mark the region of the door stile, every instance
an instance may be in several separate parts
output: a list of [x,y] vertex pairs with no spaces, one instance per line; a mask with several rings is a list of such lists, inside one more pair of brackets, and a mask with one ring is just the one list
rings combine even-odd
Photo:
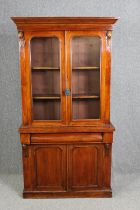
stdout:
[[107,31],[106,34],[106,40],[105,44],[106,54],[106,73],[105,71],[106,79],[106,110],[105,117],[106,121],[110,122],[109,121],[110,117],[110,90],[111,74],[111,52],[112,36],[112,31]]
[[28,87],[29,82],[28,77],[28,72],[26,66],[27,64],[26,57],[27,35],[24,31],[20,31],[18,32],[19,42],[19,47],[20,63],[20,67],[21,81],[21,85],[22,101],[22,124],[23,126],[27,126],[29,124],[28,111],[29,111],[28,109],[28,105],[27,100],[29,96],[28,93],[29,92]]
[[31,70],[30,72],[31,67],[30,62],[31,62],[30,51],[30,37],[29,33],[26,34],[25,32],[25,53],[26,69],[26,76],[27,80],[25,85],[26,85],[27,98],[26,101],[26,106],[28,110],[28,124],[31,125],[32,117],[32,108],[31,110],[32,102],[32,97],[31,92],[32,94],[31,90],[32,92],[31,79]]
[[66,116],[66,121],[67,125],[70,123],[71,119],[71,112],[72,114],[71,106],[72,108],[71,101],[71,95],[72,91],[71,87],[72,89],[71,82],[71,71],[70,58],[71,56],[70,51],[71,53],[70,48],[70,35],[69,31],[65,31],[65,62],[66,78],[66,89],[69,89],[70,91],[70,95],[68,96],[66,96],[66,104],[67,108],[65,109],[67,109]]
[[108,100],[107,97],[105,89],[106,91],[106,80],[107,76],[106,71],[106,32],[105,32],[100,33],[102,34],[101,39],[102,43],[101,50],[101,79],[100,77],[101,81],[100,85],[101,99],[101,119],[104,121],[102,122],[106,122],[105,116],[106,112],[106,100]]

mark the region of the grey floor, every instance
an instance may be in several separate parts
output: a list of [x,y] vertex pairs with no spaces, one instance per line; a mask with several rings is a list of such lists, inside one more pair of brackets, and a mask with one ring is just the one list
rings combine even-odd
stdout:
[[140,210],[140,174],[123,175],[117,174],[113,174],[113,198],[99,199],[62,199],[41,199],[43,200],[37,199],[23,199],[22,196],[22,175],[0,175],[0,210],[58,210],[113,210]]

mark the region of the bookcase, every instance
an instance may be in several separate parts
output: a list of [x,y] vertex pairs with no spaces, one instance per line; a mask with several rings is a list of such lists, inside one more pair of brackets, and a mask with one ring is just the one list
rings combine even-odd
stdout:
[[17,26],[19,42],[22,102],[22,124],[19,129],[23,154],[23,165],[24,185],[23,198],[44,198],[67,197],[112,197],[111,182],[111,165],[112,147],[114,127],[110,121],[110,84],[111,62],[111,50],[112,28],[117,19],[113,17],[20,17],[11,17]]

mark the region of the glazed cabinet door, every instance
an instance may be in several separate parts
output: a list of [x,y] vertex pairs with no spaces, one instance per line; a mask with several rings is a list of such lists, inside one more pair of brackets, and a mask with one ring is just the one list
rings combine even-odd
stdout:
[[102,186],[103,174],[103,147],[95,144],[94,145],[88,144],[82,145],[78,144],[80,145],[71,145],[69,148],[68,169],[69,167],[69,189],[72,190],[79,191],[84,190],[88,190],[86,191],[92,190],[96,188],[100,188]]
[[33,147],[34,155],[33,165],[34,167],[34,186],[35,190],[55,191],[65,191],[66,189],[66,146],[58,145],[49,145],[43,146],[39,145]]
[[104,120],[105,108],[104,103],[105,105],[105,96],[104,92],[105,90],[105,72],[106,66],[105,55],[106,37],[105,32],[89,31],[72,31],[66,32],[67,60],[67,79],[68,77],[67,87],[70,93],[67,97],[68,104],[69,108],[68,119],[69,123],[74,125],[79,124],[90,124],[102,122]]
[[65,108],[66,104],[65,99],[65,94],[63,94],[65,87],[65,74],[64,69],[65,61],[64,56],[65,52],[64,43],[64,33],[57,31],[52,32],[51,30],[46,32],[31,32],[27,33],[26,40],[26,45],[27,61],[26,65],[30,71],[30,80],[31,84],[30,86],[31,102],[30,100],[29,120],[31,124],[40,125],[45,125],[43,124],[52,125],[60,125],[65,123]]

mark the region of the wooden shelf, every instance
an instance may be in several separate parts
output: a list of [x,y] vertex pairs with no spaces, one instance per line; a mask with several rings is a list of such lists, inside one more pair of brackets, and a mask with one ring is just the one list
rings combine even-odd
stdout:
[[73,93],[72,98],[75,99],[97,99],[101,97],[98,95],[76,95],[78,94],[74,95]]
[[42,70],[40,71],[45,70],[60,70],[60,68],[58,67],[32,67],[32,70]]
[[[36,100],[56,100],[61,99],[60,95],[41,95],[37,94],[39,95],[35,94],[37,95],[33,95],[33,99]],[[72,98],[75,99],[98,99],[101,97],[98,95],[79,95],[75,94],[75,96],[73,93]]]
[[[37,94],[39,95],[35,94],[37,95],[33,95],[33,99],[36,100],[54,100],[62,98],[59,96],[61,95],[43,95]],[[79,95],[75,94],[77,95],[72,95],[72,98],[75,99],[97,99],[101,97],[97,95]]]
[[58,99],[56,100],[61,99],[60,95],[56,94],[57,95],[43,95],[37,94],[39,95],[35,94],[37,95],[33,95],[33,99],[36,100],[54,100]]
[[80,67],[74,67],[71,69],[76,70],[96,70],[100,69],[100,67],[94,66],[84,66],[86,67],[82,66]]

